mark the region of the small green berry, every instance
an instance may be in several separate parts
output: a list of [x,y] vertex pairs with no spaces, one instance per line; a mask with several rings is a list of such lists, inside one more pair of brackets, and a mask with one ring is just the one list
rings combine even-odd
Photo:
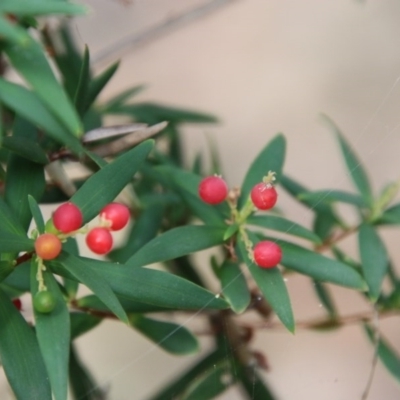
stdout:
[[53,311],[55,307],[56,303],[54,296],[49,291],[45,290],[37,293],[36,294],[33,299],[33,305],[36,311],[37,311],[41,313],[49,313]]

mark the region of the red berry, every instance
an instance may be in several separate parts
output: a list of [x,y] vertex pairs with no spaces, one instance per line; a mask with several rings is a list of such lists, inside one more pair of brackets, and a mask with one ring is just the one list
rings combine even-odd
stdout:
[[113,239],[111,234],[107,228],[99,227],[95,227],[87,234],[86,238],[86,242],[90,250],[97,254],[104,254],[108,253],[111,249],[113,244]]
[[274,267],[281,261],[282,255],[282,251],[279,245],[274,242],[268,241],[261,241],[255,245],[254,250],[254,257],[255,263],[259,266],[263,268],[270,268]]
[[70,202],[61,205],[57,208],[53,215],[53,221],[55,228],[64,233],[68,233],[76,230],[80,228],[82,224],[83,218],[82,214],[79,208],[74,204]]
[[16,308],[20,311],[21,311],[22,307],[22,303],[20,299],[19,298],[15,298],[17,299],[12,300],[13,303]]
[[272,208],[276,204],[277,198],[277,193],[275,189],[271,184],[259,183],[252,188],[251,195],[251,199],[253,203],[258,209],[263,210],[267,210]]
[[100,217],[110,222],[111,222],[110,229],[116,231],[121,229],[126,226],[128,222],[130,217],[130,213],[128,207],[122,204],[118,203],[110,203],[103,208],[100,212]]
[[55,235],[50,233],[46,233],[39,236],[36,240],[34,245],[37,256],[45,260],[51,260],[57,257],[61,251],[62,247],[61,240]]
[[203,179],[200,183],[198,188],[198,192],[201,199],[206,203],[214,205],[223,202],[226,198],[228,194],[228,187],[225,181],[221,177],[217,176],[210,176]]

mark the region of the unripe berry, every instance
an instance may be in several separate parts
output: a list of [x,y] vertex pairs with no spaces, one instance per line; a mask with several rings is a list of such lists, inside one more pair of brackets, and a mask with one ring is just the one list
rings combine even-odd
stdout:
[[130,213],[128,207],[120,203],[113,202],[105,206],[100,212],[100,217],[105,220],[109,221],[111,224],[109,228],[113,231],[119,230],[126,226],[128,222],[130,217]]
[[255,246],[253,250],[254,258],[255,263],[259,266],[263,268],[270,268],[274,267],[281,261],[282,257],[282,252],[280,246],[274,242],[270,241],[259,241]]
[[226,198],[228,194],[228,187],[225,181],[221,177],[217,176],[210,176],[203,179],[200,183],[198,188],[198,192],[201,199],[206,203],[214,205],[223,202]]
[[86,239],[86,243],[90,250],[97,254],[103,255],[107,253],[111,250],[113,243],[113,239],[111,234],[107,228],[99,227],[95,227],[87,234]]
[[37,293],[36,294],[33,299],[33,305],[36,311],[40,312],[41,313],[49,313],[54,310],[56,303],[54,296],[49,291],[45,290]]
[[276,204],[277,198],[277,193],[274,186],[262,182],[254,186],[251,192],[250,196],[253,203],[258,209],[263,210],[267,210],[272,208]]
[[34,245],[37,256],[45,260],[51,260],[55,258],[60,254],[62,247],[61,241],[58,237],[50,233],[46,233],[39,236],[36,240]]
[[68,233],[76,230],[80,228],[82,224],[83,218],[82,214],[79,208],[75,204],[68,202],[59,206],[56,210],[53,215],[53,222],[56,229],[64,233]]

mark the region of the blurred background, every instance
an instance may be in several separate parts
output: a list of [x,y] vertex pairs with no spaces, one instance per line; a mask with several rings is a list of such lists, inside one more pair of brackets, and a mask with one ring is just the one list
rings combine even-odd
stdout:
[[[183,134],[188,165],[200,150],[207,154],[209,136],[218,144],[225,177],[230,185],[239,185],[250,163],[265,144],[278,132],[283,132],[288,142],[285,172],[312,189],[337,188],[353,190],[336,142],[319,115],[324,112],[337,123],[366,166],[376,192],[388,182],[400,179],[400,2],[396,0],[306,0],[193,0],[189,2],[181,0],[84,0],[91,10],[89,16],[73,20],[72,29],[80,46],[88,45],[97,70],[101,70],[121,57],[122,63],[118,72],[104,92],[103,99],[109,98],[124,89],[139,84],[148,85],[135,101],[153,101],[215,114],[219,119],[218,125],[184,125]],[[318,333],[299,329],[292,335],[279,328],[272,330],[259,330],[251,347],[266,354],[271,370],[263,375],[279,400],[298,399],[350,400],[361,399],[372,367],[373,349],[360,326],[350,325],[336,331]],[[143,400],[194,361],[198,356],[179,358],[163,353],[135,332],[115,322],[108,322],[78,340],[78,349],[101,386],[108,388],[111,400]],[[312,291],[309,280],[294,276],[287,281],[297,321],[305,321],[324,314]],[[371,399],[400,399],[400,386],[378,362],[369,397]],[[334,288],[335,302],[345,316],[370,311],[358,295],[342,288]],[[288,217],[308,227],[311,215],[281,192],[280,205]],[[393,346],[400,350],[400,318],[382,319],[379,327]],[[382,233],[394,261],[400,266],[399,231],[387,228]],[[356,240],[351,238],[343,244],[352,255],[357,256]],[[180,319],[195,331],[204,330],[202,323]],[[232,389],[220,399],[241,399],[240,395]],[[345,207],[339,210],[352,220],[352,210]],[[202,348],[207,350],[208,340],[205,335],[201,340]]]

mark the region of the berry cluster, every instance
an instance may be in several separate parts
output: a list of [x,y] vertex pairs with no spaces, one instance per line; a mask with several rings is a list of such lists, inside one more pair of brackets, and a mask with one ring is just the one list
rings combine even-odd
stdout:
[[[39,277],[44,269],[43,260],[53,260],[59,255],[62,249],[62,240],[64,240],[69,236],[73,236],[79,232],[83,233],[85,230],[81,229],[83,221],[83,216],[80,208],[71,202],[67,202],[59,206],[54,212],[52,217],[46,224],[46,233],[41,234],[36,238],[34,246],[39,262]],[[90,250],[97,254],[103,255],[108,253],[111,249],[113,244],[113,238],[110,231],[118,231],[127,225],[130,217],[130,211],[125,205],[118,203],[110,203],[99,212],[100,222],[99,226],[93,228],[86,234],[86,243]],[[38,278],[39,284],[39,290],[33,298],[33,304],[35,309],[42,313],[48,313],[52,311],[56,305],[54,297],[47,289],[42,280]]]
[[[229,198],[233,212],[233,219],[237,223],[242,224],[250,214],[254,211],[254,207],[259,210],[265,211],[274,207],[277,201],[278,195],[274,186],[275,172],[269,172],[262,182],[255,185],[250,192],[250,198],[248,202],[248,207],[245,206],[242,212],[238,213],[236,209],[236,202],[232,205],[232,201],[231,197],[235,197],[234,193]],[[220,204],[228,198],[228,186],[222,177],[214,175],[204,178],[200,183],[198,189],[199,196],[205,203],[213,205]],[[251,248],[251,257],[257,265],[263,268],[273,268],[281,261],[282,253],[280,246],[274,242],[270,241],[261,241],[253,247],[251,243],[245,246]]]

